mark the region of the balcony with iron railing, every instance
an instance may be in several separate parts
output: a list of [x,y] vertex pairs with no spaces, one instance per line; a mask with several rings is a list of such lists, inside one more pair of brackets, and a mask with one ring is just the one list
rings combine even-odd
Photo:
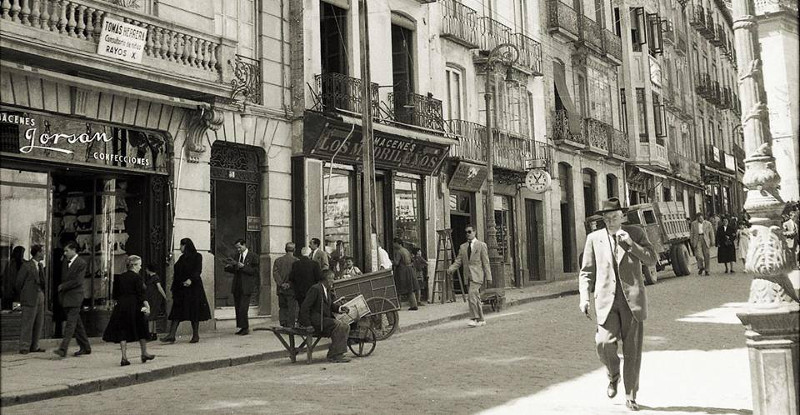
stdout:
[[732,103],[732,96],[731,91],[729,87],[724,87],[721,91],[721,100],[719,107],[722,109],[731,109]]
[[694,5],[690,12],[690,25],[694,28],[699,31],[701,30],[705,30],[706,23],[705,22],[705,11],[703,7],[698,5]]
[[579,38],[579,14],[570,6],[558,0],[547,0],[548,12],[548,30],[551,34],[560,36],[566,40],[571,41],[577,41]]
[[704,73],[699,73],[696,81],[695,88],[695,92],[700,96],[707,99],[710,95],[711,85],[711,79],[709,75]]
[[706,10],[705,25],[700,31],[701,35],[710,41],[713,42],[716,35],[716,29],[714,17],[712,10]]
[[460,0],[442,0],[440,3],[442,8],[441,37],[452,41],[471,49],[476,48],[480,45],[481,31],[479,30],[481,25],[476,11],[466,6]]
[[611,156],[620,160],[625,161],[630,160],[630,142],[628,136],[625,132],[611,128],[611,137],[610,152]]
[[556,145],[566,145],[578,148],[584,148],[587,143],[585,138],[582,132],[574,133],[569,129],[569,117],[566,110],[557,110],[554,115],[553,120],[553,131],[552,136]]
[[442,101],[434,98],[430,95],[422,95],[407,91],[396,90],[388,95],[389,101],[389,107],[393,109],[393,116],[390,120],[385,119],[381,121],[388,122],[398,122],[404,124],[442,132],[444,128]]
[[582,126],[582,132],[584,136],[588,150],[603,155],[607,155],[610,149],[611,134],[612,126],[599,120],[587,117],[583,119]]
[[514,43],[519,51],[519,59],[517,63],[533,73],[534,76],[542,76],[542,47],[539,42],[521,33],[516,33],[513,35]]
[[600,24],[591,19],[585,15],[581,15],[579,22],[579,37],[583,42],[587,46],[602,56],[605,54],[603,43],[604,39],[603,29]]
[[606,55],[610,60],[618,66],[622,64],[623,56],[623,52],[621,38],[613,32],[607,29],[603,30],[604,41],[603,42]]
[[478,17],[480,34],[479,46],[482,51],[490,51],[502,44],[509,43],[513,43],[513,30],[504,24],[490,17]]
[[493,134],[494,143],[493,146],[493,159],[495,167],[516,171],[526,171],[526,160],[531,158],[530,146],[532,142],[526,138],[520,136],[514,135],[502,130],[494,129]]
[[742,113],[741,104],[737,93],[732,91],[731,93],[732,95],[731,109],[736,115],[741,116]]
[[721,104],[721,90],[720,85],[718,81],[712,81],[710,88],[710,92],[707,100],[719,108]]
[[450,147],[449,156],[455,158],[463,160],[474,161],[486,164],[487,162],[485,141],[486,139],[485,130],[485,126],[480,124],[463,120],[445,120],[445,130],[449,135],[458,139],[458,144]]
[[676,31],[674,27],[670,21],[666,20],[662,20],[662,34],[663,40],[671,45],[676,46]]
[[785,13],[797,19],[798,13],[798,2],[795,0],[755,0],[755,7],[756,15],[759,17],[781,13]]
[[[316,87],[316,101],[315,110],[324,111],[341,111],[361,114],[364,109],[364,104],[362,101],[362,80],[360,79],[337,73],[327,73],[315,75]],[[373,108],[373,114],[377,117],[379,113],[379,89],[377,83],[371,83],[371,104]]]
[[[4,0],[0,17],[0,36],[4,41],[4,59],[14,59],[9,51],[18,50],[47,62],[43,65],[61,69],[66,61],[73,65],[72,73],[84,73],[87,78],[114,79],[118,84],[162,93],[164,85],[169,85],[177,96],[196,98],[206,95],[230,98],[232,82],[237,79],[236,69],[247,71],[247,65],[259,67],[251,73],[260,73],[260,63],[237,61],[235,41],[193,28],[174,21],[140,13],[99,0]],[[142,29],[144,44],[140,62],[129,63],[97,53],[105,19],[112,18]],[[247,82],[244,72],[240,72],[238,87]]]

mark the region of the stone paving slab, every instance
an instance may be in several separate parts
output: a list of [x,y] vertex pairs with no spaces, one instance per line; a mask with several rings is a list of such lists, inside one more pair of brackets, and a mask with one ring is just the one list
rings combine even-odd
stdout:
[[[154,360],[142,365],[138,358],[140,353],[138,344],[128,344],[128,358],[131,362],[131,366],[119,367],[120,354],[118,345],[103,342],[99,339],[92,339],[92,355],[60,359],[49,350],[45,353],[22,355],[14,353],[4,353],[0,362],[0,407],[61,397],[88,393],[162,379],[187,373],[245,364],[267,359],[288,358],[287,352],[271,332],[255,331],[248,336],[235,336],[228,330],[221,331],[207,333],[201,332],[201,341],[196,344],[188,344],[189,336],[180,336],[175,344],[148,343],[148,352],[158,357]],[[457,302],[442,304],[429,304],[413,312],[402,308],[399,314],[400,333],[470,317],[467,306],[458,295]],[[577,293],[577,282],[575,278],[559,281],[519,289],[511,288],[506,291],[506,307]],[[323,340],[319,346],[319,350],[327,349],[327,342]],[[77,345],[73,342],[70,352],[77,350]]]

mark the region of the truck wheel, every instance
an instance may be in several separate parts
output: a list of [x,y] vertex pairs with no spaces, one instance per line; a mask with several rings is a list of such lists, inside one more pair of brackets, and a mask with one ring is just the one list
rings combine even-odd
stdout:
[[676,276],[684,276],[690,274],[688,263],[689,263],[688,252],[684,244],[677,244],[671,246],[670,251],[670,261],[674,272]]
[[645,285],[652,285],[656,283],[657,282],[657,278],[656,271],[650,267],[646,266],[647,265],[642,265],[642,270],[645,282]]

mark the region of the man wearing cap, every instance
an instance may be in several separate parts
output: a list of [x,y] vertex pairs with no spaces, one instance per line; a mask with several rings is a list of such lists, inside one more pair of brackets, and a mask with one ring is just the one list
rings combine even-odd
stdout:
[[626,406],[634,412],[640,408],[636,402],[642,351],[643,323],[647,314],[645,288],[642,273],[642,265],[651,266],[656,263],[657,256],[644,231],[636,226],[621,226],[627,209],[622,207],[618,198],[612,198],[603,202],[602,209],[596,213],[602,214],[606,227],[593,232],[587,236],[582,265],[579,275],[580,309],[589,319],[590,292],[594,290],[595,308],[597,320],[596,343],[598,357],[606,367],[609,380],[607,395],[610,399],[616,396],[620,373],[620,362],[617,352],[617,342],[622,341],[624,364],[622,376],[626,392]]

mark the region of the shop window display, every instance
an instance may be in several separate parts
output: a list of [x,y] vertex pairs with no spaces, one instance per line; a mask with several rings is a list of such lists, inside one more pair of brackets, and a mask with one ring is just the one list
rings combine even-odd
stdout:
[[421,227],[424,222],[421,217],[421,211],[422,201],[419,180],[403,179],[397,179],[395,182],[395,237],[402,239],[406,243],[408,247],[422,247],[422,229]]

